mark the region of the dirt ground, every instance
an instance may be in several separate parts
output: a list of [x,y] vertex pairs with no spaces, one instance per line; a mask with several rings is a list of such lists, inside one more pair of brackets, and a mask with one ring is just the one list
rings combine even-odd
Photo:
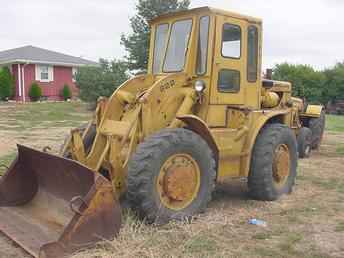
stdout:
[[[206,213],[201,215],[191,223],[172,223],[163,227],[148,226],[138,220],[126,210],[125,215],[125,221],[119,238],[111,242],[100,244],[97,248],[76,254],[75,258],[124,257],[286,257],[344,258],[344,154],[338,151],[338,146],[344,143],[344,132],[327,132],[321,149],[313,154],[311,158],[299,161],[298,176],[295,188],[293,193],[275,202],[259,202],[251,200],[247,197],[246,181],[242,180],[233,180],[220,185],[217,189]],[[57,151],[65,134],[71,127],[52,127],[48,130],[39,124],[24,130],[10,130],[2,128],[8,125],[6,118],[0,115],[0,157],[15,151],[16,143],[27,145],[40,149],[48,145]],[[31,257],[19,247],[0,233],[0,257],[8,258]],[[248,220],[254,218],[263,219],[267,224],[266,228],[247,224]],[[2,110],[0,106],[0,113],[4,114]]]

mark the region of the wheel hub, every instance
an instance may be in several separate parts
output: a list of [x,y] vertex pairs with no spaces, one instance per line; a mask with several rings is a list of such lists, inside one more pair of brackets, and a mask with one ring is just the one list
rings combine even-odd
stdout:
[[168,208],[175,210],[179,210],[184,208],[190,204],[196,197],[200,187],[200,170],[198,165],[194,159],[190,155],[184,154],[176,154],[171,157],[165,162],[161,168],[157,183],[157,189],[159,193],[162,203]]
[[279,186],[283,186],[287,180],[289,176],[290,172],[290,155],[289,150],[287,145],[283,144],[281,144],[276,148],[274,156],[273,169],[273,176],[275,183]]

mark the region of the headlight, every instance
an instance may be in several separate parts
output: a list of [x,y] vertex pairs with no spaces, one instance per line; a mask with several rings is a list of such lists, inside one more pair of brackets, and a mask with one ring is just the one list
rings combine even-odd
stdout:
[[201,80],[197,80],[195,83],[195,89],[196,91],[201,93],[202,92],[204,91],[206,87],[205,82]]

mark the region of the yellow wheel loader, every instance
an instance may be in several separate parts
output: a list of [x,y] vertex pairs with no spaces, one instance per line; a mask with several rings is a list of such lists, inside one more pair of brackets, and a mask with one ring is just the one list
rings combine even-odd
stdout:
[[63,146],[60,157],[19,146],[19,156],[0,181],[0,230],[35,256],[46,257],[58,257],[100,240],[112,238],[118,233],[120,222],[119,198],[126,198],[132,209],[148,222],[160,224],[173,220],[185,219],[204,211],[209,202],[216,183],[228,178],[247,177],[250,194],[253,199],[271,201],[291,192],[295,181],[298,157],[308,157],[312,149],[319,148],[324,130],[325,118],[322,106],[307,105],[300,99],[291,97],[291,83],[263,79],[261,73],[262,49],[262,20],[217,9],[204,7],[161,16],[151,21],[151,39],[148,72],[130,79],[118,88],[110,98],[100,98],[93,118],[85,128],[73,130]]

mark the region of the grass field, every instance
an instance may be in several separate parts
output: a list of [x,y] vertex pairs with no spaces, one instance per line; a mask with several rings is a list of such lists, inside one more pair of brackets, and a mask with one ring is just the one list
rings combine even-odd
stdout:
[[328,115],[326,117],[326,130],[333,132],[344,132],[344,116]]
[[[79,102],[61,102],[59,103],[45,103],[17,104],[0,104],[0,164],[4,164],[8,166],[15,156],[17,143],[27,145],[41,149],[46,146],[51,145],[54,151],[57,151],[64,138],[70,129],[77,127],[89,120],[91,113],[87,110],[88,106]],[[0,175],[4,172],[4,168],[0,168]]]
[[[76,254],[74,258],[129,257],[251,257],[340,258],[344,256],[344,117],[328,116],[326,134],[320,151],[314,152],[311,159],[300,160],[296,185],[293,193],[275,202],[259,202],[248,199],[246,182],[242,180],[232,180],[218,186],[207,212],[194,219],[191,223],[173,222],[162,227],[147,225],[139,220],[128,210],[124,210],[124,221],[120,236],[113,241],[100,244],[95,248]],[[17,142],[40,149],[49,144],[56,151],[70,129],[84,123],[90,116],[85,105],[78,103],[47,103],[45,104],[33,104],[26,106],[0,106],[0,161],[9,164],[15,155],[15,146]],[[0,257],[30,257],[6,238],[0,236]],[[268,227],[260,227],[247,224],[250,218],[257,218],[266,221]]]

